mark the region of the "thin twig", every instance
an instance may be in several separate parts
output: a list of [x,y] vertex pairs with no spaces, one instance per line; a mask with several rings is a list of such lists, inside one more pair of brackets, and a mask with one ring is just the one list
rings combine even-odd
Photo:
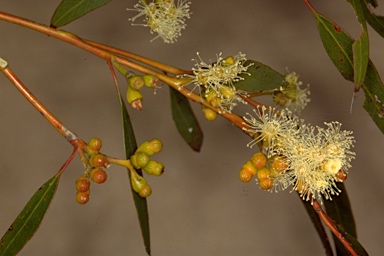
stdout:
[[313,205],[312,203],[313,208],[315,211],[323,221],[324,223],[332,232],[339,240],[344,246],[352,256],[357,256],[359,255],[354,249],[351,244],[343,235],[338,229],[336,224],[334,220],[333,220],[325,213],[316,199],[313,199]]

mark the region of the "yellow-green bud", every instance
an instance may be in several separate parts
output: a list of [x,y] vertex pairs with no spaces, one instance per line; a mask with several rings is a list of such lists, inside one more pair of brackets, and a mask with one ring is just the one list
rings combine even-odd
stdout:
[[156,87],[159,82],[159,80],[157,76],[151,75],[145,75],[143,76],[144,84],[144,85],[150,88],[156,88]]
[[251,175],[256,175],[256,171],[257,172],[254,166],[251,161],[247,161],[242,167],[242,170],[246,169],[247,170],[251,172],[253,174]]
[[142,143],[138,148],[136,151],[137,152],[141,152],[145,153],[149,156],[151,156],[156,153],[160,152],[162,149],[162,142],[158,139],[155,138],[151,140],[152,141]]
[[235,62],[234,58],[232,57],[234,56],[230,56],[226,57],[226,58],[222,60],[222,63],[225,65],[233,65]]
[[133,76],[128,78],[128,82],[129,86],[135,90],[137,90],[141,89],[144,85],[144,83],[145,83],[143,78],[144,77],[135,75]]
[[150,186],[147,184],[148,185],[144,186],[144,188],[138,193],[140,196],[145,198],[151,195],[152,194],[152,190]]
[[208,108],[203,106],[202,108],[202,112],[203,112],[206,119],[210,121],[215,120],[217,117],[217,113],[214,111]]
[[134,108],[138,110],[141,110],[142,108],[141,102],[143,98],[143,95],[138,91],[133,89],[129,86],[128,85],[127,94],[128,95],[126,95],[128,103]]
[[140,176],[136,171],[131,171],[130,173],[132,189],[136,192],[138,193],[143,190],[143,189],[147,184],[147,182],[144,177]]
[[132,155],[130,159],[132,164],[136,169],[140,169],[144,167],[148,164],[150,160],[148,154],[147,154],[143,152],[138,152],[133,155]]
[[163,164],[153,160],[150,160],[148,164],[144,167],[143,166],[143,170],[147,173],[151,175],[160,176],[164,171],[164,166]]

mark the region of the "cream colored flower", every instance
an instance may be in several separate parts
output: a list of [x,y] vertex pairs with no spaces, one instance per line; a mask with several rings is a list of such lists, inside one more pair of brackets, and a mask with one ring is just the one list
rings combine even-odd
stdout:
[[174,43],[181,34],[181,30],[185,29],[186,25],[185,20],[190,18],[191,13],[190,10],[190,6],[191,2],[187,2],[186,0],[178,0],[176,6],[174,0],[158,0],[154,2],[148,3],[144,0],[142,0],[133,7],[136,9],[127,9],[130,10],[139,12],[137,15],[130,19],[133,23],[138,17],[145,16],[144,20],[146,24],[131,24],[134,25],[141,25],[150,28],[151,33],[157,33],[158,35],[150,41],[152,41],[160,37],[167,43]]
[[192,91],[198,86],[203,97],[213,106],[218,107],[225,112],[231,112],[234,106],[236,106],[238,102],[245,103],[241,96],[247,96],[246,92],[236,89],[233,83],[245,79],[239,75],[245,73],[251,64],[245,66],[246,58],[241,52],[236,55],[223,58],[221,52],[217,57],[216,62],[209,64],[203,61],[198,52],[197,54],[199,59],[193,61],[196,61],[195,68],[192,68],[194,75],[184,75],[183,77],[191,78],[193,80],[184,86],[188,85],[192,83],[197,86]]

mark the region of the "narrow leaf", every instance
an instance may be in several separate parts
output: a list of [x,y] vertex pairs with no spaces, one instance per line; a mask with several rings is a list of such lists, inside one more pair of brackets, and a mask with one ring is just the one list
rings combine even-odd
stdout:
[[[323,200],[326,211],[329,216],[346,230],[347,233],[356,238],[357,236],[355,223],[347,192],[343,183],[338,183],[338,187],[342,190],[341,195],[332,197],[333,201],[327,200]],[[333,235],[334,239],[337,253],[337,255],[349,255],[347,251],[341,242]]]
[[202,145],[203,139],[203,133],[195,116],[190,105],[189,101],[186,97],[176,90],[170,87],[170,91],[171,105],[173,119],[177,128],[179,132],[187,143],[192,149],[199,152]]
[[234,83],[236,88],[242,90],[249,92],[257,92],[267,90],[272,90],[277,89],[284,84],[284,76],[270,67],[259,62],[251,60],[249,60],[243,64],[246,66],[253,62],[253,65],[248,68],[247,71],[248,74],[244,73],[239,75],[245,79]]
[[380,130],[384,133],[384,86],[378,73],[373,63],[370,61],[368,65],[367,72],[364,83],[363,90],[365,94],[364,108],[369,114]]
[[366,32],[367,31],[363,31],[359,38],[353,43],[354,69],[354,76],[355,90],[358,91],[362,85],[364,81],[367,69],[369,58],[369,47],[368,36]]
[[358,91],[364,81],[365,76],[369,59],[369,43],[367,27],[363,9],[364,0],[349,0],[349,1],[354,9],[359,22],[362,28],[362,32],[358,39],[352,44],[353,53],[354,71],[354,75],[355,91]]
[[332,248],[326,232],[319,216],[314,210],[310,202],[309,201],[305,201],[300,198],[311,220],[317,232],[325,250],[325,254],[328,256],[333,256]]
[[316,19],[318,29],[323,45],[329,56],[332,61],[341,74],[346,80],[353,81],[354,77],[354,71],[353,58],[352,45],[354,41],[342,28],[335,23],[320,14],[314,10],[311,10]]
[[[139,221],[143,239],[146,251],[149,256],[151,254],[150,235],[149,218],[147,202],[146,198],[141,197],[132,189],[131,182],[129,182],[135,205],[138,216]],[[136,151],[137,145],[132,125],[127,109],[120,92],[117,87],[117,91],[121,109],[122,121],[124,141],[124,146],[127,160],[132,154]],[[136,170],[138,174],[142,175],[142,170]],[[130,180],[129,170],[128,176]]]
[[[354,76],[353,53],[352,49],[353,39],[339,26],[318,13],[310,6],[309,6],[316,19],[323,44],[329,56],[345,79],[350,81],[354,81]],[[378,127],[384,134],[384,86],[376,69],[371,61],[369,60],[362,88],[363,88],[366,98],[364,103],[364,107]],[[360,49],[364,47],[363,45]]]
[[[367,4],[365,4],[363,5],[363,9],[364,15],[366,20],[375,31],[383,37],[384,37],[384,17],[382,16],[376,15],[368,9]],[[370,5],[371,3],[373,7],[377,7],[377,3],[376,5],[372,4],[372,1],[367,0],[363,1],[366,3],[370,2]]]
[[81,17],[97,8],[101,7],[112,0],[62,0],[58,7],[56,9],[51,19],[51,27],[60,27],[65,25]]
[[41,186],[30,199],[24,208],[8,229],[0,241],[0,256],[16,255],[32,237],[38,228],[44,216],[57,189],[61,173],[58,173]]

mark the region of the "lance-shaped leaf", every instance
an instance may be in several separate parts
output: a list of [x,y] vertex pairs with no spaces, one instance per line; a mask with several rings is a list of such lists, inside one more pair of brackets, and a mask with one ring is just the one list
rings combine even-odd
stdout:
[[51,27],[60,27],[65,25],[81,17],[97,8],[101,7],[112,0],[62,0],[58,7],[56,9],[51,19]]
[[251,60],[247,60],[244,64],[244,67],[252,63],[254,64],[247,68],[247,73],[242,73],[240,76],[245,79],[234,83],[234,86],[238,89],[243,90],[247,92],[258,92],[268,90],[273,90],[277,89],[284,84],[284,76],[270,67],[259,62]]
[[203,139],[203,133],[197,120],[190,105],[189,101],[186,97],[176,90],[170,87],[170,91],[171,105],[173,119],[177,128],[179,132],[190,147],[195,151],[199,152],[202,145]]
[[357,17],[362,28],[362,32],[358,39],[354,42],[352,46],[353,50],[354,74],[355,91],[358,91],[363,83],[365,77],[369,59],[369,43],[367,27],[365,18],[363,10],[364,0],[348,0],[354,9]]
[[384,133],[384,86],[378,73],[373,63],[370,61],[368,65],[367,72],[364,83],[363,90],[365,94],[364,108],[369,114],[381,131]]
[[0,256],[16,255],[32,237],[38,228],[45,214],[56,191],[61,176],[61,172],[51,178],[44,184],[40,187],[30,199],[24,208],[8,229],[0,241]]
[[[315,17],[318,25],[318,29],[325,48],[328,54],[335,65],[344,78],[350,81],[354,80],[352,43],[354,43],[353,39],[339,26],[318,13],[310,6],[311,10]],[[384,111],[384,88],[379,75],[372,62],[369,60],[364,80],[363,87],[366,99],[364,103],[364,107],[381,131],[384,133],[384,121],[383,117]]]
[[328,256],[333,256],[332,248],[329,241],[328,237],[321,220],[319,216],[314,210],[310,202],[309,201],[305,201],[300,198],[300,202],[301,200],[317,232],[325,250],[325,254]]
[[[382,16],[376,15],[368,9],[367,4],[365,4],[363,5],[363,9],[364,15],[366,20],[375,31],[383,37],[384,37],[384,17]],[[369,2],[373,7],[377,7],[377,2],[376,5],[372,4],[372,2],[367,0],[364,2],[368,3]]]
[[[149,256],[151,254],[150,235],[149,218],[147,202],[146,198],[140,197],[132,188],[131,181],[129,182],[135,205],[138,216],[139,221],[142,235],[146,251]],[[129,159],[131,155],[133,155],[137,148],[137,145],[132,125],[127,109],[120,92],[117,87],[117,91],[120,104],[122,118],[122,122],[124,142],[124,147],[127,159]],[[142,175],[142,170],[136,170],[138,174]],[[128,175],[129,179],[130,180],[130,175]]]
[[354,73],[353,56],[352,45],[354,41],[342,28],[335,23],[330,20],[317,12],[313,8],[311,10],[316,19],[318,29],[323,45],[329,56],[332,61],[341,74],[345,79],[353,82],[354,78]]
[[[338,183],[338,187],[343,191],[339,196],[334,196],[332,201],[328,200],[324,200],[324,205],[326,209],[327,214],[338,224],[338,228],[349,242],[351,243],[353,248],[361,253],[360,255],[368,255],[362,246],[356,241],[357,235],[356,228],[354,219],[351,208],[350,203],[346,189],[343,183]],[[336,247],[337,255],[349,255],[349,254],[339,239],[334,236],[335,245]]]

